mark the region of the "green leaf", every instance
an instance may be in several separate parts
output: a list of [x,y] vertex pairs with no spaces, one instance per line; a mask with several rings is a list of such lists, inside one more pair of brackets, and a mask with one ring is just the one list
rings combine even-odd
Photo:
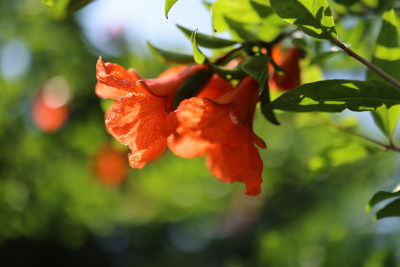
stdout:
[[[397,70],[400,69],[400,52],[397,29],[396,15],[393,9],[391,9],[383,14],[383,19],[382,23],[381,30],[377,39],[375,47],[373,54],[372,63],[383,70],[388,74],[394,78],[400,81],[400,72]],[[373,71],[369,70],[367,72],[367,79],[374,79],[383,81],[387,82]]]
[[210,10],[211,10],[212,5],[213,4],[207,1],[203,0],[202,2],[207,9]]
[[163,62],[168,63],[187,64],[194,63],[194,60],[192,55],[182,54],[169,51],[158,48],[154,46],[149,42],[147,42],[147,44],[152,54],[158,59]]
[[251,40],[256,41],[259,39],[256,35],[249,31],[245,29],[245,24],[235,20],[228,17],[225,17],[225,20],[229,26],[241,39],[249,41],[247,40]]
[[358,2],[360,0],[334,0],[335,2],[346,6],[350,6]]
[[337,55],[343,54],[343,52],[341,51],[327,51],[323,52],[320,52],[315,55],[311,60],[309,64],[312,65],[316,64],[317,65],[321,65],[323,64],[332,57],[336,56]]
[[377,108],[376,110],[371,112],[371,114],[375,123],[385,136],[392,138],[393,134],[394,133],[398,123],[400,115],[400,106],[394,106],[389,109],[382,107]]
[[82,8],[86,5],[92,2],[94,0],[70,0],[70,2],[68,8],[68,14],[71,14],[77,11]]
[[236,80],[240,80],[249,74],[243,71],[242,65],[238,65],[238,66],[232,69],[233,68],[226,68],[218,65],[210,64],[214,72],[218,74],[221,77],[227,80],[236,79]]
[[254,56],[249,58],[244,62],[242,66],[244,71],[256,80],[259,84],[259,93],[260,93],[266,88],[268,81],[268,65],[269,59],[267,55],[260,55],[258,56]]
[[173,101],[173,105],[174,109],[176,109],[181,101],[195,96],[206,86],[208,82],[211,78],[214,72],[210,69],[205,69],[195,73],[185,80],[178,89],[176,93]]
[[230,29],[225,19],[227,16],[232,19],[234,19],[240,22],[253,24],[258,23],[260,19],[257,13],[252,6],[249,1],[237,0],[217,0],[212,6],[212,22],[214,29],[218,32],[224,31]]
[[[396,16],[394,10],[392,9],[383,13],[383,19],[380,33],[377,39],[371,63],[378,67],[394,78],[400,81],[400,72],[398,71],[400,68],[400,50],[398,38]],[[400,114],[400,107],[394,107],[390,109],[381,108],[371,113],[378,128],[389,138],[391,138],[394,132],[398,122]],[[367,80],[378,80],[384,82],[388,82],[375,73],[368,69],[367,74]]]
[[390,9],[397,0],[362,0],[363,4],[364,4],[368,7],[375,9],[379,12],[382,12],[387,10]]
[[378,220],[383,218],[392,217],[400,217],[400,199],[397,199],[387,205],[383,208],[379,210],[376,214],[375,219]]
[[380,191],[374,194],[374,195],[369,202],[367,206],[367,210],[369,211],[377,204],[383,201],[391,198],[400,197],[400,191],[394,192]]
[[277,119],[273,110],[268,108],[268,104],[271,103],[269,90],[268,85],[268,83],[266,84],[267,88],[264,88],[263,92],[261,94],[261,111],[265,118],[272,123],[276,125],[280,125],[279,121]]
[[389,108],[394,105],[400,104],[400,91],[388,84],[376,81],[368,81],[368,82],[349,80],[327,80],[304,84],[282,95],[273,101],[268,106],[269,109],[276,109],[288,111],[299,112],[319,111],[322,112],[341,112],[346,108],[353,111],[368,111],[373,110],[385,104]]
[[279,17],[290,23],[297,25],[307,34],[315,38],[328,39],[338,38],[337,37],[335,26],[331,10],[327,1],[323,0],[270,0],[271,7]]
[[[210,48],[221,48],[231,46],[237,44],[238,42],[233,41],[219,38],[212,36],[207,35],[197,32],[196,35],[196,40],[198,45],[203,47]],[[179,25],[176,26],[190,39],[193,32],[193,30],[191,30]]]
[[267,2],[265,1],[259,2],[252,0],[250,0],[250,3],[255,11],[256,11],[261,18],[264,18],[272,14],[273,14],[273,12],[272,8],[268,5],[266,4]]
[[43,3],[51,7],[52,7],[55,18],[59,19],[63,19],[67,16],[72,14],[91,2],[94,0],[56,0],[58,1],[52,0],[42,0]]
[[192,32],[190,39],[192,44],[193,50],[193,55],[194,59],[197,64],[204,64],[207,59],[206,57],[201,51],[198,46],[197,41],[196,34],[197,36],[197,30],[196,30]]
[[165,3],[165,15],[168,20],[168,14],[173,5],[179,0],[166,0]]
[[276,38],[287,27],[287,23],[280,18],[274,13],[269,5],[269,1],[263,0],[217,0],[212,7],[212,21],[214,29],[218,32],[229,30],[231,30],[233,38],[236,38],[240,40],[245,39],[244,34],[238,35],[238,30],[241,29],[252,34],[254,36],[250,39],[255,40],[254,35],[259,40],[270,42]]
[[43,3],[49,6],[53,6],[54,5],[54,1],[52,0],[42,0]]

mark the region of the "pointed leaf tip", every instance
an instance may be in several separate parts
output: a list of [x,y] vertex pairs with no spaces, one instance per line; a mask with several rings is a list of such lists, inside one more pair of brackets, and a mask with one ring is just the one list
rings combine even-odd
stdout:
[[166,0],[165,3],[165,15],[168,20],[168,14],[173,5],[179,0]]
[[197,64],[203,64],[205,63],[207,59],[206,57],[199,48],[197,42],[196,36],[197,32],[197,28],[196,30],[192,32],[190,39],[192,43],[193,51],[193,55],[194,59]]
[[[196,32],[196,40],[199,46],[205,47],[208,48],[221,48],[231,46],[237,44],[237,42],[216,37]],[[176,25],[181,32],[188,38],[190,39],[192,35],[193,31],[180,25]]]

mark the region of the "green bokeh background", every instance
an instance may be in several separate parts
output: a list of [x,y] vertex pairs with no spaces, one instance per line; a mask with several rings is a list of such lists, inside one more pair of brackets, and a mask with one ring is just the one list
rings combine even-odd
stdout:
[[[55,17],[55,11],[36,0],[1,0],[0,5],[0,160],[0,266],[224,266],[228,267],[251,266],[398,266],[400,262],[399,218],[391,218],[373,222],[373,213],[366,213],[365,207],[372,195],[379,190],[391,190],[399,181],[399,156],[392,152],[385,152],[364,140],[329,126],[328,121],[349,125],[366,134],[378,132],[369,125],[357,126],[357,120],[349,115],[299,114],[277,113],[282,126],[277,127],[265,121],[260,112],[256,114],[254,130],[268,143],[268,149],[260,151],[264,163],[262,195],[255,197],[245,196],[243,184],[223,184],[210,175],[204,165],[204,159],[181,159],[167,152],[141,170],[130,170],[126,179],[121,185],[112,187],[101,184],[92,171],[93,158],[104,144],[111,143],[123,150],[107,133],[104,124],[104,109],[109,103],[99,100],[94,93],[96,60],[100,54],[108,61],[134,68],[145,77],[154,77],[167,67],[146,52],[129,49],[123,35],[116,36],[113,44],[120,52],[118,56],[110,56],[95,48],[85,39],[82,28],[71,15],[61,20]],[[71,114],[66,124],[55,133],[44,133],[35,127],[31,117],[32,100],[47,81],[56,76],[63,76],[70,85],[73,96],[70,102]],[[28,67],[15,77],[6,76],[6,54],[10,47],[20,47],[29,54]],[[304,68],[303,78],[312,80],[319,76],[321,69],[315,66]],[[338,56],[323,70],[341,69],[346,62]],[[18,61],[18,53],[12,55]]]

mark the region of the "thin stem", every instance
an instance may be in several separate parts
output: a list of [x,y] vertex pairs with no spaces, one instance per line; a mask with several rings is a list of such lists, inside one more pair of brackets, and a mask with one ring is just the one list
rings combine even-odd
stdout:
[[392,77],[382,70],[368,61],[357,54],[335,38],[334,38],[330,40],[332,41],[332,42],[343,50],[350,56],[354,58],[365,65],[373,71],[389,82],[393,85],[400,91],[400,83]]
[[381,147],[386,150],[393,150],[400,153],[400,147],[396,147],[393,143],[391,143],[388,145],[374,139],[360,134],[348,128],[346,128],[331,122],[328,122],[329,125],[337,129],[350,134],[358,137],[375,144]]
[[[233,58],[238,57],[236,56],[240,55],[241,50],[244,49],[245,45],[243,44],[238,47],[230,51],[216,60],[214,63],[216,65],[223,65],[230,61]],[[238,53],[238,55],[235,54]]]
[[287,37],[299,30],[297,29],[287,33],[283,33],[281,34],[276,38],[270,42],[256,41],[251,41],[243,43],[238,47],[230,51],[216,60],[214,63],[216,65],[223,65],[230,61],[231,59],[236,57],[240,55],[241,50],[245,50],[254,46],[255,45],[265,47],[270,51],[273,46],[280,42]]

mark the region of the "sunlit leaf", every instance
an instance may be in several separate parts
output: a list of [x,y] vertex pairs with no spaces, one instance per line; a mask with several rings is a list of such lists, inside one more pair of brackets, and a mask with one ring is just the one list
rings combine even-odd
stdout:
[[385,83],[374,81],[365,82],[350,80],[326,80],[312,83],[304,84],[280,96],[269,104],[268,108],[288,111],[301,112],[317,111],[326,112],[340,112],[347,108],[353,111],[368,111],[373,110],[385,104],[388,108],[394,105],[400,104],[400,91],[393,87]]
[[251,24],[259,22],[260,19],[257,13],[253,8],[249,1],[237,0],[217,0],[212,6],[212,22],[214,29],[218,32],[224,31],[229,29],[229,26],[226,21],[225,17],[229,17],[230,19],[234,19],[239,22],[246,23],[251,23]]
[[173,5],[179,0],[166,0],[165,3],[165,15],[168,20],[168,14]]
[[394,106],[388,109],[384,107],[380,107],[376,109],[377,110],[371,112],[371,114],[375,123],[380,130],[381,130],[383,134],[390,138],[391,138],[397,126],[400,114],[400,106]]
[[58,1],[52,0],[42,0],[42,2],[51,7],[52,7],[54,16],[58,19],[63,19],[67,16],[72,14],[82,8],[86,5],[93,1],[94,0],[56,0]]
[[360,0],[334,0],[334,1],[343,5],[348,6],[352,5],[359,1]]
[[[221,48],[231,46],[237,44],[237,42],[211,36],[197,32],[196,35],[196,40],[198,45],[203,47],[210,48]],[[193,30],[191,30],[179,25],[176,26],[184,33],[186,37],[190,38],[193,32]]]
[[193,51],[193,55],[194,59],[197,64],[204,64],[205,60],[206,62],[206,57],[201,51],[198,46],[196,37],[197,33],[197,29],[196,31],[193,31],[191,36],[190,39],[192,43]]
[[270,0],[271,7],[280,17],[288,22],[298,26],[307,34],[313,37],[324,39],[328,39],[337,38],[334,22],[331,10],[327,1],[325,0],[288,0],[284,1],[280,0]]
[[[400,81],[400,72],[398,71],[400,68],[400,50],[398,38],[396,18],[395,11],[392,9],[383,14],[382,26],[376,43],[375,48],[371,62],[378,67],[397,80]],[[394,132],[398,122],[400,114],[400,108],[396,106],[388,110],[384,108],[377,109],[371,113],[377,126],[390,139]],[[368,69],[367,74],[367,79],[376,80],[387,82],[376,73]]]
[[260,0],[218,0],[213,4],[212,11],[212,21],[214,29],[218,32],[222,31],[231,30],[233,38],[245,39],[250,35],[247,33],[251,33],[250,38],[252,40],[257,39],[269,42],[275,39],[288,24],[280,18],[274,13],[269,5],[268,1]]
[[42,0],[43,3],[49,6],[53,6],[54,5],[54,1],[52,0]]
[[225,20],[231,29],[232,30],[237,34],[237,36],[244,40],[254,40],[254,41],[258,40],[257,36],[245,29],[245,25],[244,24],[240,22],[235,20],[228,17],[225,17]]
[[174,109],[176,109],[181,101],[195,96],[206,86],[208,82],[211,78],[214,72],[210,69],[205,69],[195,73],[186,80],[182,84],[178,89],[174,98],[173,105]]
[[158,48],[154,46],[149,42],[147,42],[147,44],[152,54],[158,59],[163,62],[168,63],[187,64],[194,63],[194,60],[192,55],[183,54],[169,51]]
[[272,14],[273,14],[273,12],[272,8],[268,5],[267,6],[267,1],[258,1],[250,0],[250,3],[255,11],[257,12],[260,17],[264,18]]

